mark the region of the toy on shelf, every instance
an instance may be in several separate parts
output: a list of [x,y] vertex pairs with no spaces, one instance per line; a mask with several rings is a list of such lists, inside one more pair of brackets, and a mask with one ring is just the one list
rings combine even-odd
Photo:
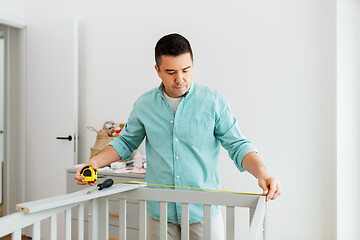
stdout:
[[111,136],[118,137],[122,129],[124,128],[125,124],[121,123],[120,122],[119,126],[114,129],[114,131]]
[[90,148],[91,152],[90,157],[91,158],[97,154],[105,148],[110,141],[116,137],[118,137],[121,131],[125,125],[124,123],[120,123],[119,125],[115,124],[115,122],[111,121],[107,121],[103,124],[103,128],[99,131],[93,127],[91,127],[87,126],[86,128],[91,131],[93,131],[97,133],[95,144],[92,148]]

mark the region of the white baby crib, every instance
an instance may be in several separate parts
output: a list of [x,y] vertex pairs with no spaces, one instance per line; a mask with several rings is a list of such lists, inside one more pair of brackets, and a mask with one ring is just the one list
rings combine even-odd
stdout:
[[151,188],[143,187],[146,185],[140,184],[132,184],[118,183],[109,188],[87,194],[88,188],[72,193],[20,204],[17,205],[18,212],[0,218],[0,237],[7,235],[11,233],[13,240],[20,240],[22,236],[22,230],[27,227],[32,225],[32,239],[36,240],[40,240],[41,226],[41,220],[50,219],[50,239],[53,240],[57,239],[58,224],[57,223],[57,215],[65,211],[65,240],[71,239],[71,218],[72,210],[76,209],[78,219],[77,224],[77,235],[76,239],[84,240],[84,213],[85,203],[89,202],[89,227],[88,238],[92,240],[102,240],[109,239],[109,198],[118,200],[119,206],[119,226],[118,239],[123,240],[127,240],[126,231],[126,205],[128,200],[139,200],[139,240],[146,240],[147,217],[146,210],[146,200],[160,201],[160,232],[161,240],[167,240],[167,202],[178,202],[182,204],[181,215],[181,240],[189,240],[189,204],[203,204],[204,224],[204,240],[211,240],[211,216],[211,205],[217,205],[226,206],[226,224],[225,228],[227,240],[235,240],[235,207],[249,208],[250,212],[250,227],[248,237],[249,240],[266,239],[266,197],[260,195],[244,194],[224,192],[198,191]]

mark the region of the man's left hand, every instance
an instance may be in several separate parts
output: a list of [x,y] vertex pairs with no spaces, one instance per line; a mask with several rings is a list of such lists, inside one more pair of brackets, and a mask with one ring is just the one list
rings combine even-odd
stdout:
[[262,178],[263,179],[259,178],[258,180],[258,184],[263,190],[263,194],[267,196],[266,199],[266,201],[273,200],[277,198],[281,193],[281,190],[280,183],[275,177],[269,176],[270,177]]

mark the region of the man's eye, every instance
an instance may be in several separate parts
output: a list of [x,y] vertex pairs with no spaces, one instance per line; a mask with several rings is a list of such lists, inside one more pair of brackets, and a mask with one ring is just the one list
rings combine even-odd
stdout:
[[174,72],[170,72],[167,74],[172,75],[174,74]]

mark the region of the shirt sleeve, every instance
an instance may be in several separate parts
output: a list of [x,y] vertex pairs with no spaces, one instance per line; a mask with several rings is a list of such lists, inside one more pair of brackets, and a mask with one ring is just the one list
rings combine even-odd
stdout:
[[241,132],[237,124],[237,121],[233,115],[228,104],[226,102],[225,105],[215,124],[215,132],[214,130],[215,137],[219,139],[221,144],[228,152],[229,156],[234,162],[237,168],[242,172],[246,171],[242,166],[242,162],[245,155],[251,152],[258,152],[255,146],[248,140],[246,138]]
[[138,101],[136,101],[127,122],[121,132],[119,136],[113,139],[108,145],[113,147],[117,151],[119,155],[122,160],[128,160],[130,157],[132,152],[137,149],[143,140],[146,134],[144,126],[142,122],[140,121],[139,116],[140,110],[138,106]]

